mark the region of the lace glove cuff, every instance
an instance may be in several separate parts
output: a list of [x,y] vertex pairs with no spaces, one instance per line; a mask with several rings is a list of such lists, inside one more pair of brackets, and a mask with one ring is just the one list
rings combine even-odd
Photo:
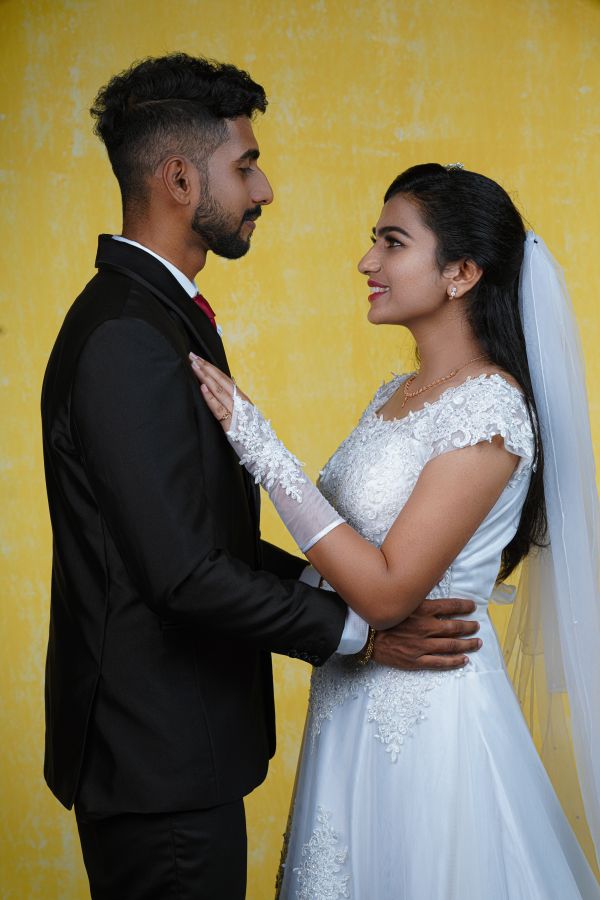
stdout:
[[254,405],[244,399],[234,389],[232,420],[227,436],[229,442],[245,467],[257,484],[261,484],[267,491],[281,519],[304,554],[334,528],[344,521],[302,471],[302,464],[277,437],[271,425]]

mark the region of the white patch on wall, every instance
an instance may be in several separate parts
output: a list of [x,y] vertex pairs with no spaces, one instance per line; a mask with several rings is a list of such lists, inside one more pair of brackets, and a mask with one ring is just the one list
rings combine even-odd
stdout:
[[415,122],[416,123],[409,124],[402,128],[395,129],[394,135],[401,141],[414,140],[422,140],[426,138],[427,132],[423,125]]
[[87,136],[84,133],[82,129],[74,128],[72,135],[72,146],[71,153],[73,157],[83,157],[85,152],[85,141]]
[[70,119],[73,122],[71,144],[71,155],[75,158],[80,158],[84,156],[86,151],[87,133],[84,129],[81,123],[85,120],[84,114],[88,105],[87,99],[80,87],[81,75],[79,67],[71,67],[69,71],[70,89],[69,93],[72,104]]

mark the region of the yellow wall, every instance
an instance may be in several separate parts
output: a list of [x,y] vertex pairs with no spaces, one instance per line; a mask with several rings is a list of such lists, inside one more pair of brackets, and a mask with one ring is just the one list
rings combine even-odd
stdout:
[[[365,289],[355,269],[377,216],[384,188],[402,168],[419,161],[460,161],[495,178],[515,194],[527,217],[564,264],[581,325],[587,362],[594,434],[600,440],[599,255],[600,161],[600,7],[597,0],[384,0],[368,3],[349,0],[211,0],[45,0],[0,0],[0,103],[1,391],[0,484],[2,506],[0,631],[2,792],[0,843],[2,897],[73,900],[87,896],[73,820],[46,791],[41,778],[43,733],[42,680],[47,629],[50,537],[44,489],[38,418],[39,389],[47,356],[66,309],[92,272],[96,234],[120,228],[118,193],[101,147],[92,134],[87,110],[98,86],[137,57],[179,49],[241,64],[266,86],[272,104],[257,130],[277,200],[261,219],[251,255],[235,264],[212,258],[200,285],[218,311],[234,372],[314,474],[355,421],[377,384],[410,357],[410,344],[392,328],[375,330],[366,323]],[[267,783],[249,799],[250,899],[271,898],[305,706],[308,669],[296,661],[276,660],[280,748]],[[280,526],[266,510],[265,532],[289,546]]]

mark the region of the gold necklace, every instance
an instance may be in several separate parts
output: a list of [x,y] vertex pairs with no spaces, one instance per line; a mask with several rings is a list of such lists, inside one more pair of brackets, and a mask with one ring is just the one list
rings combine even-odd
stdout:
[[403,395],[403,400],[401,409],[403,409],[408,399],[412,399],[436,386],[449,380],[467,366],[474,362],[485,358],[485,354],[483,354],[471,359],[460,366],[454,369],[448,374],[413,392],[408,391],[408,387],[413,383],[419,373],[415,373],[404,382]]

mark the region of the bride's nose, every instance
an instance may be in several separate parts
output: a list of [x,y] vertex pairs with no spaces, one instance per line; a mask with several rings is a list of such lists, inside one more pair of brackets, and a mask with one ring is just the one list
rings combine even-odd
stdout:
[[381,266],[375,246],[373,245],[361,259],[358,264],[358,270],[361,274],[368,275],[380,271]]

